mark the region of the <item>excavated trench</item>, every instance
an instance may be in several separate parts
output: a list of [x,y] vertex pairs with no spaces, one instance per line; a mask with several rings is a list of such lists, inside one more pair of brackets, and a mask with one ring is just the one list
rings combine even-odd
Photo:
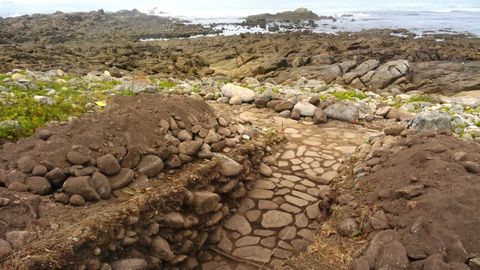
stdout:
[[[280,118],[265,110],[245,110],[235,119],[229,119],[229,109],[214,106],[217,111],[226,112],[220,117],[207,105],[190,99],[165,100],[139,96],[133,100],[128,98],[115,101],[119,106],[104,114],[83,119],[53,131],[53,136],[45,141],[37,136],[4,148],[3,153],[5,164],[5,188],[0,188],[2,198],[6,198],[7,205],[0,209],[2,223],[9,225],[0,227],[2,233],[14,249],[0,260],[0,269],[118,269],[270,269],[281,265],[284,260],[304,250],[314,242],[322,214],[321,203],[330,191],[330,181],[335,177],[345,155],[351,154],[372,132],[346,124],[341,126],[337,123],[320,127],[311,124]],[[109,155],[116,157],[111,163],[120,162],[123,171],[131,169],[132,179],[120,188],[112,185],[113,199],[101,199],[82,207],[74,207],[71,200],[76,194],[89,195],[93,187],[98,192],[103,191],[100,185],[70,192],[70,182],[96,178],[94,172],[108,172],[102,165]],[[38,196],[30,186],[33,172],[26,172],[27,182],[8,180],[25,168],[25,160],[35,163],[47,158],[59,166],[72,166],[64,169],[63,188],[49,189],[50,196]],[[84,143],[86,138],[89,143],[84,153],[91,157],[88,165],[73,165],[72,148],[78,154],[84,149],[75,145]],[[256,133],[251,140],[237,140],[253,130],[251,124],[258,130],[267,127],[281,131],[278,135]],[[159,176],[145,177],[159,162],[152,154],[163,158],[166,168]],[[132,146],[123,148],[124,142],[116,138],[126,138],[127,144],[147,146],[142,155],[137,154],[135,165],[129,166],[136,149]],[[174,116],[165,112],[175,102],[186,102],[181,108],[194,108],[189,111],[177,111]],[[184,131],[194,134],[195,140],[181,142]],[[202,141],[192,155],[186,145],[192,145]],[[26,186],[30,192],[21,193],[11,188]],[[116,185],[120,174],[106,177]],[[110,129],[111,134],[104,134],[104,126],[118,127]],[[164,129],[164,117],[170,118],[168,127]],[[144,137],[128,137],[129,132]],[[62,202],[66,192],[71,199]],[[205,154],[212,155],[212,159],[201,158]],[[206,115],[202,118],[194,119],[193,115]],[[285,137],[288,142],[278,144]],[[224,138],[223,142],[211,138]],[[142,124],[124,125],[128,122]],[[151,128],[158,123],[159,129]],[[158,104],[164,102],[160,110]],[[176,162],[180,159],[181,168]]]
[[212,161],[199,161],[190,163],[174,174],[169,175],[158,185],[154,182],[152,187],[142,194],[134,195],[124,201],[114,204],[100,202],[88,208],[79,222],[70,226],[57,229],[50,237],[34,241],[3,262],[2,269],[179,269],[197,269],[200,262],[205,261],[205,251],[220,242],[222,238],[221,224],[237,210],[239,201],[247,195],[247,191],[252,185],[257,176],[256,168],[265,153],[265,142],[260,144],[252,142],[231,153],[236,161],[223,155],[217,155]]

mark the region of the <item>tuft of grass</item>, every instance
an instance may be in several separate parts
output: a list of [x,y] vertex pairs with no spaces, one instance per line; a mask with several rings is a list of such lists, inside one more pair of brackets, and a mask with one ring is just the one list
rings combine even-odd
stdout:
[[262,94],[266,91],[266,87],[265,86],[262,86],[258,87],[255,89],[257,93]]
[[196,84],[192,86],[191,92],[196,93],[200,93],[200,86]]
[[325,102],[323,101],[327,101],[330,97],[328,95],[324,94],[320,94],[319,97],[320,101]]
[[367,97],[364,93],[359,91],[354,90],[350,90],[348,91],[343,91],[333,92],[332,95],[336,98],[340,100],[350,100],[350,101],[358,99],[361,100],[366,99]]
[[411,97],[407,100],[407,103],[418,102],[424,102],[435,103],[435,101],[433,99],[426,95],[415,95]]
[[170,89],[176,86],[177,84],[175,82],[168,80],[162,80],[157,83],[158,88],[162,90],[166,89]]

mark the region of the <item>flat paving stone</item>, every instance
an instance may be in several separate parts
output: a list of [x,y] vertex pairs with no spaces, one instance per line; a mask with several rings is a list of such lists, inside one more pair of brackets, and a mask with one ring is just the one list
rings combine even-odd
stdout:
[[302,164],[302,161],[299,159],[291,159],[290,161],[293,165],[297,165]]
[[237,248],[233,251],[232,255],[237,257],[248,260],[264,263],[268,263],[270,260],[271,254],[271,250],[260,246],[247,246],[243,247]]
[[247,212],[256,206],[255,202],[252,199],[248,198],[243,198],[241,202],[239,208],[237,210],[238,213],[243,214]]
[[224,227],[230,230],[239,232],[240,234],[245,235],[249,234],[252,230],[250,224],[245,217],[238,214],[235,214],[227,220],[224,224]]
[[319,194],[319,189],[317,188],[309,188],[305,191],[310,195],[315,197],[319,197],[320,193]]
[[258,203],[258,208],[261,210],[273,210],[278,208],[279,206],[273,202],[272,201],[264,200],[260,200]]
[[303,185],[309,187],[315,187],[316,185],[316,184],[310,181],[305,179],[306,180],[302,180],[301,183]]
[[255,245],[259,243],[261,238],[257,236],[246,236],[239,239],[235,242],[235,246],[238,247]]
[[270,230],[256,229],[255,231],[254,229],[254,234],[259,236],[266,237],[271,236],[275,234],[275,231]]
[[313,241],[314,241],[315,237],[315,231],[313,230],[306,229],[302,229],[296,234],[308,240]]
[[307,149],[308,148],[304,145],[302,145],[298,147],[297,150],[296,156],[299,157],[303,156],[303,155]]
[[282,196],[286,194],[290,193],[290,189],[286,188],[284,188],[279,190],[274,194]]
[[254,187],[260,189],[272,190],[276,188],[276,184],[271,181],[265,180],[256,180],[254,184]]
[[278,246],[286,250],[293,250],[293,246],[292,246],[286,242],[284,241],[279,241],[278,244]]
[[303,159],[303,162],[309,164],[313,162],[314,160],[314,159],[310,157],[307,157]]
[[308,226],[308,222],[309,222],[308,218],[305,214],[301,213],[296,215],[295,216],[295,223],[298,228],[304,228]]
[[269,237],[265,238],[260,241],[260,244],[268,248],[274,248],[276,246],[277,242],[277,237],[275,236],[271,237]]
[[[315,161],[311,163],[311,168],[315,168],[314,169],[316,168],[320,168],[320,162],[319,161]],[[334,160],[333,162],[335,162]]]
[[294,182],[298,182],[299,181],[303,179],[299,177],[294,175],[283,175],[282,177],[287,180]]
[[318,199],[306,193],[297,191],[293,189],[292,194],[293,195],[307,201],[314,202],[312,201],[317,201]]
[[296,206],[300,207],[304,207],[308,205],[308,201],[304,200],[300,198],[289,195],[286,195],[285,197],[286,201]]
[[299,208],[293,205],[288,203],[285,203],[281,205],[280,208],[285,211],[291,213],[296,214],[301,212],[302,210]]
[[300,166],[292,166],[292,170],[295,171],[299,171],[304,169]]
[[305,145],[314,146],[321,146],[323,143],[321,141],[311,140],[304,140],[302,141]]
[[245,215],[248,221],[251,222],[256,222],[260,219],[262,212],[259,210],[249,210]]
[[290,164],[286,161],[278,161],[277,163],[278,167],[288,167],[289,165]]
[[307,152],[303,155],[310,157],[319,157],[321,156],[317,153],[312,151],[305,151]]
[[289,225],[293,222],[293,218],[291,214],[282,211],[276,210],[271,210],[266,212],[265,212],[262,217],[261,225],[265,228],[278,228],[283,227]]
[[307,187],[303,185],[298,185],[300,184],[296,185],[295,184],[294,189],[295,189],[299,191],[306,191],[307,189]]
[[225,235],[224,234],[220,241],[217,245],[220,249],[226,252],[231,252],[233,248],[233,244],[229,238]]
[[284,131],[284,133],[289,134],[295,134],[299,132],[297,129],[291,128],[286,128]]
[[324,167],[329,167],[336,163],[336,161],[334,160],[326,160],[328,161],[324,161],[323,164]]
[[331,181],[332,180],[338,175],[336,171],[329,171],[321,175],[321,179],[322,178],[327,181]]
[[279,232],[277,236],[278,236],[279,239],[284,240],[290,240],[295,238],[297,234],[297,229],[294,227],[289,226],[287,227],[286,227]]
[[248,193],[248,197],[254,199],[270,199],[274,196],[274,192],[270,190],[269,190],[254,188]]
[[319,208],[318,205],[319,204],[313,204],[309,206],[308,206],[305,211],[309,219],[315,219],[319,217],[321,213]]
[[292,182],[287,180],[282,180],[279,185],[285,187],[291,188],[295,186],[296,185]]
[[287,150],[289,151],[284,152],[282,156],[281,155],[281,159],[288,160],[292,159],[296,157],[295,154],[296,153],[292,150]]

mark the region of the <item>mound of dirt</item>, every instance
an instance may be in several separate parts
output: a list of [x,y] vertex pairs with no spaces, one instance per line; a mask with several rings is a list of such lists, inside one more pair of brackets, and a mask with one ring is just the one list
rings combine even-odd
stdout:
[[476,233],[480,227],[480,199],[478,195],[480,191],[480,166],[480,145],[464,141],[448,135],[424,132],[405,136],[389,137],[373,140],[371,149],[365,159],[357,163],[354,169],[359,176],[366,174],[355,182],[353,193],[344,193],[336,200],[343,204],[344,216],[337,228],[341,232],[352,217],[360,224],[360,229],[373,238],[364,255],[355,261],[353,269],[383,269],[396,266],[400,269],[469,269],[468,264],[476,264],[474,259],[479,253],[480,236]]
[[204,101],[178,96],[140,95],[131,97],[114,97],[105,111],[87,115],[63,124],[54,124],[37,132],[35,136],[13,143],[3,145],[0,154],[0,269],[144,269],[176,267],[195,270],[203,245],[219,242],[218,226],[236,206],[236,201],[244,197],[256,173],[252,168],[257,166],[263,156],[267,141],[256,142],[260,137],[242,146],[241,142],[253,139],[253,130],[250,124],[224,115],[220,116]]
[[48,195],[60,189],[69,195],[81,195],[84,199],[93,201],[109,198],[111,191],[128,186],[134,180],[136,172],[147,177],[155,177],[161,173],[164,167],[173,169],[191,161],[196,157],[209,158],[213,156],[212,152],[219,152],[228,146],[232,147],[239,143],[242,135],[252,138],[253,130],[249,127],[215,115],[213,109],[203,101],[177,96],[166,97],[150,95],[132,97],[115,97],[105,112],[87,115],[63,125],[57,125],[38,131],[36,136],[22,140],[15,144],[4,144],[0,152],[0,184],[14,191],[29,191],[35,194]]
[[421,132],[406,130],[399,136],[376,136],[346,161],[339,176],[334,180],[335,198],[333,205],[323,203],[318,206],[324,211],[322,228],[317,235],[317,239],[308,252],[288,261],[283,269],[351,269],[355,270],[404,269],[420,270],[447,269],[479,269],[480,237],[477,232],[480,227],[480,200],[478,196],[480,189],[480,146],[476,143],[460,140],[444,132],[436,133],[428,131]]

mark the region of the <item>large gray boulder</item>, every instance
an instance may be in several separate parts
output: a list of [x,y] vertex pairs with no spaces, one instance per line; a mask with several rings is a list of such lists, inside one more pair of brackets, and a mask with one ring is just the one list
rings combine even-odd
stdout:
[[409,122],[408,127],[412,129],[421,130],[451,130],[451,121],[452,117],[448,114],[443,112],[437,111],[430,111],[428,112],[423,112],[418,114]]
[[396,80],[408,74],[410,67],[408,60],[397,60],[395,61],[390,61],[376,69],[373,75],[370,80],[367,84],[371,89],[381,89],[385,88],[391,84]]
[[254,100],[256,96],[255,92],[247,88],[229,83],[230,84],[223,85],[221,89],[224,96],[230,98],[235,97],[235,95],[238,99],[239,97],[242,102],[250,102]]
[[292,110],[297,110],[299,111],[301,116],[312,117],[314,114],[316,108],[318,108],[314,105],[306,101],[301,101],[297,103],[296,103]]
[[363,62],[354,69],[347,73],[343,76],[345,83],[349,84],[356,78],[358,78],[364,75],[369,71],[377,68],[379,64],[379,60],[371,59]]
[[356,106],[340,103],[336,103],[331,105],[324,109],[324,113],[326,114],[328,118],[352,123],[358,121],[359,117],[359,111],[357,107]]

